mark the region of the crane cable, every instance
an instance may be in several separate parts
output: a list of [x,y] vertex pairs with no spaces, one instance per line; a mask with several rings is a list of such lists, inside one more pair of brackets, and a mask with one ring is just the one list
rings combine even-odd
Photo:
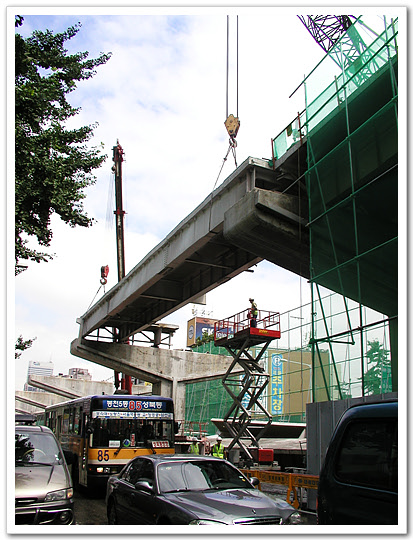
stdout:
[[237,167],[236,150],[237,143],[235,139],[240,126],[238,110],[239,96],[239,92],[238,90],[239,86],[238,82],[239,78],[239,61],[238,16],[237,14],[236,37],[236,118],[232,114],[228,115],[229,109],[228,105],[229,101],[229,16],[227,16],[227,39],[226,62],[226,117],[225,126],[229,135],[229,147],[222,164],[214,185],[213,191],[215,189],[225,163],[231,151],[233,155],[236,168]]
[[[226,62],[226,116],[228,120],[229,114],[228,104],[229,88],[229,16],[227,16],[227,39]],[[236,91],[237,119],[238,117],[238,101],[239,97],[238,92],[238,86],[239,64],[238,29],[238,17],[237,15],[236,38]]]
[[92,300],[86,311],[88,311],[93,304],[99,292],[102,288],[103,286],[103,291],[105,294],[105,284],[101,283],[101,284]]

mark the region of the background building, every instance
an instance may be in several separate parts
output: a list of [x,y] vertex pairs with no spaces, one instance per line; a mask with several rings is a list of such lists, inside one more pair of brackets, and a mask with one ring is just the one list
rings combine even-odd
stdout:
[[54,365],[52,361],[46,362],[42,362],[30,360],[29,362],[27,374],[27,380],[24,386],[24,391],[43,392],[44,390],[31,386],[29,382],[31,376],[52,376],[53,374]]
[[88,369],[82,368],[70,368],[68,373],[69,377],[70,378],[77,379],[81,379],[91,381],[93,376],[89,373]]

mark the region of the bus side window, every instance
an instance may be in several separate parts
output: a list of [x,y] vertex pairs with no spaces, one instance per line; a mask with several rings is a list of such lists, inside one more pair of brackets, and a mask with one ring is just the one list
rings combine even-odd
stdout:
[[92,432],[90,424],[88,415],[85,413],[83,414],[82,429],[82,436],[85,438],[89,437],[90,433]]
[[69,409],[64,409],[63,416],[63,421],[61,427],[61,432],[62,434],[66,434],[68,433],[69,421]]
[[72,406],[69,410],[69,416],[68,429],[68,433],[73,433],[74,419],[75,410]]
[[81,425],[82,411],[82,407],[76,409],[75,419],[74,424],[74,432],[76,435],[80,435],[81,433]]

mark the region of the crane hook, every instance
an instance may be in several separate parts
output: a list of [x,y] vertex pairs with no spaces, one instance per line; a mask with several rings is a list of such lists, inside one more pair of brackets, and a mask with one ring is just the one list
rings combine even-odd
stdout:
[[107,282],[107,278],[109,271],[109,266],[107,265],[101,267],[101,277],[100,281],[101,285],[105,285]]
[[234,117],[234,115],[230,114],[224,123],[228,133],[231,139],[235,139],[237,135],[240,126],[240,122],[238,117]]

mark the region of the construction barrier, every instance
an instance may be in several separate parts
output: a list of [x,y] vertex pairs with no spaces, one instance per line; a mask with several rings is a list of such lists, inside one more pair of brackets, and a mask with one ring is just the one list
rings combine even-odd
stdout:
[[[286,498],[287,502],[293,505],[297,510],[300,505],[298,500],[297,491],[298,488],[313,489],[317,489],[318,485],[319,477],[315,475],[291,473],[254,469],[240,469],[248,478],[252,477],[256,477],[262,482],[288,486]],[[291,503],[291,493],[293,495],[293,499]],[[262,489],[260,485],[258,489]]]

